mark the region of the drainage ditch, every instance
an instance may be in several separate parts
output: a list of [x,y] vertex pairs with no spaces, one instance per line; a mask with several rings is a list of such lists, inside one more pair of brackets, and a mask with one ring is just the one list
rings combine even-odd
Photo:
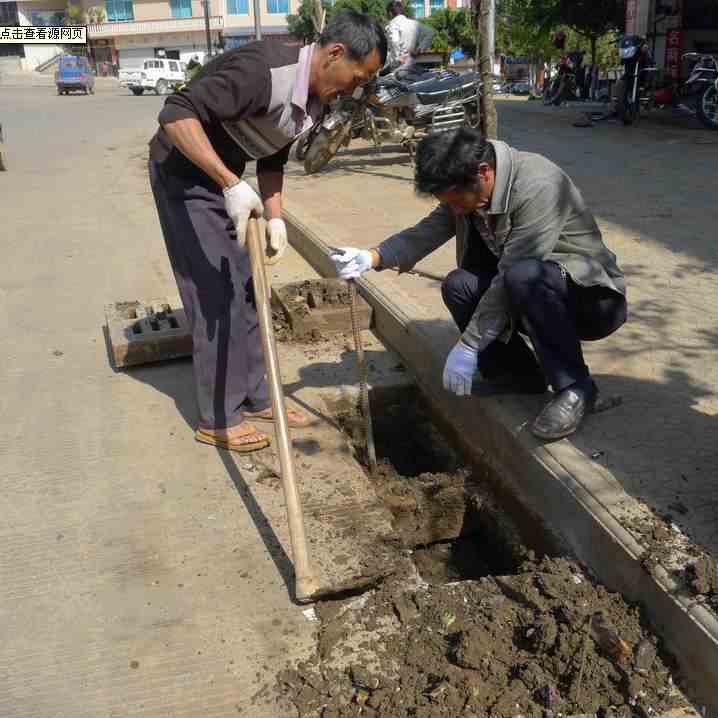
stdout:
[[[379,467],[371,479],[379,496],[390,509],[405,558],[402,569],[371,591],[358,597],[319,603],[318,649],[312,661],[282,672],[277,679],[283,703],[301,718],[343,718],[358,716],[390,718],[469,718],[473,716],[652,716],[685,704],[672,661],[650,631],[640,610],[593,580],[577,562],[546,550],[529,519],[505,510],[502,500],[492,495],[486,468],[468,466],[432,422],[431,411],[415,386],[373,388],[370,397]],[[361,463],[365,466],[363,427],[354,399],[345,393],[327,401]]]

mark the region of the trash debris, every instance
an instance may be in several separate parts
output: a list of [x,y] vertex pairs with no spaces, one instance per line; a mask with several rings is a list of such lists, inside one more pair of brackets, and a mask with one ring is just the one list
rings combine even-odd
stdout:
[[306,619],[311,622],[318,622],[318,616],[316,611],[314,607],[309,607],[311,608],[304,609],[302,612]]
[[596,613],[592,618],[590,624],[591,635],[605,653],[614,660],[621,663],[633,653],[631,646],[619,636],[617,630],[606,618],[602,613]]
[[600,458],[604,455],[604,451],[595,451],[590,454],[591,459],[596,460]]
[[637,645],[634,654],[634,661],[636,669],[640,672],[646,672],[650,670],[655,660],[657,652],[657,649],[654,643],[648,638],[643,638]]

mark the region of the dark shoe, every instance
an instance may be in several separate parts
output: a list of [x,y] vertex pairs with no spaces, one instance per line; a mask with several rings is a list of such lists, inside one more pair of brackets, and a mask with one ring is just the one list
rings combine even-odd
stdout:
[[492,378],[475,378],[472,387],[472,395],[481,396],[493,396],[513,393],[534,394],[544,394],[547,390],[547,383],[542,373],[538,371],[528,374],[503,373]]
[[593,380],[575,384],[565,389],[559,393],[547,404],[534,421],[530,429],[536,437],[546,440],[557,440],[573,434],[579,427],[585,415],[593,409],[598,394],[598,390]]

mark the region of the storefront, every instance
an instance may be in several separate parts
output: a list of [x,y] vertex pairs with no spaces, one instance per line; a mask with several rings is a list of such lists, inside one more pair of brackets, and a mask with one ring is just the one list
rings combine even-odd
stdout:
[[687,77],[690,65],[683,57],[685,53],[694,52],[718,54],[718,2],[714,0],[627,0],[626,19],[626,33],[647,36],[657,67],[676,79]]

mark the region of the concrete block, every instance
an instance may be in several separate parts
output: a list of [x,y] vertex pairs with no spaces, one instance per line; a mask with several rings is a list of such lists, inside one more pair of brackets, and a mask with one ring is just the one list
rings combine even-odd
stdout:
[[107,325],[107,337],[114,366],[118,368],[192,355],[192,338],[184,310],[178,297],[173,297],[143,301],[119,302],[105,306],[105,313]]
[[[277,286],[272,289],[272,301],[282,310],[295,338],[301,339],[323,334],[352,331],[349,289],[345,281],[337,279],[321,279],[298,282]],[[372,310],[369,304],[361,297],[357,295],[357,317],[360,329],[369,329],[371,325]]]

